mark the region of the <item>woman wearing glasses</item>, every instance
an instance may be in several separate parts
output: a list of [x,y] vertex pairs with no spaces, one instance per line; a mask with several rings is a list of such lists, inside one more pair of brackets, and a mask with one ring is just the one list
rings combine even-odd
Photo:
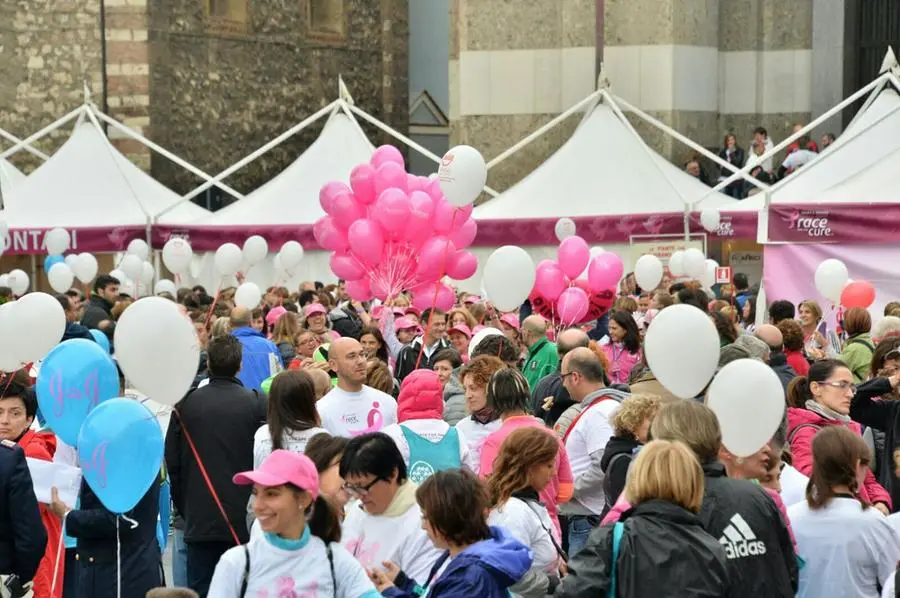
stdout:
[[[861,434],[860,425],[850,419],[851,404],[856,391],[853,374],[843,361],[827,359],[812,363],[808,376],[795,378],[788,387],[788,441],[791,448],[793,464],[803,475],[810,476],[812,471],[812,441],[818,431],[828,426],[845,425],[857,434]],[[891,497],[877,481],[873,473],[869,470],[859,491],[860,498],[888,515],[891,511]]]
[[380,569],[385,561],[392,561],[412,579],[425,580],[441,553],[432,543],[422,525],[422,514],[416,499],[416,485],[408,480],[405,462],[394,441],[384,433],[377,432],[357,436],[349,441],[340,463],[339,472],[344,481],[344,489],[359,502],[348,506],[342,532],[342,544],[365,568]]

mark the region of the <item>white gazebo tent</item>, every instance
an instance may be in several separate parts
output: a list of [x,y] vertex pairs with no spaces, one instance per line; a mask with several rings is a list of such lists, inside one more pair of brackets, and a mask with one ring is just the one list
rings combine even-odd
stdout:
[[0,191],[6,190],[20,183],[26,178],[26,175],[5,159],[0,159]]

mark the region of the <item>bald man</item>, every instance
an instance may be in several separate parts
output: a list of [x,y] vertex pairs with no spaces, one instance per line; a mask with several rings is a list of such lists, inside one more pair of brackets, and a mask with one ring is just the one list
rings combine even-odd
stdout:
[[397,404],[394,398],[387,394],[366,385],[367,371],[367,358],[359,342],[352,338],[344,337],[333,341],[330,345],[328,355],[329,366],[337,374],[338,382],[316,405],[321,419],[321,426],[334,436],[355,437],[363,434],[381,431],[386,426],[397,422]]
[[262,383],[285,368],[280,352],[275,344],[258,331],[251,327],[252,315],[251,310],[241,307],[237,307],[232,310],[230,315],[231,333],[242,344],[242,365],[237,377],[245,387],[263,392]]
[[771,369],[775,372],[786,392],[789,384],[798,374],[787,362],[787,358],[783,351],[783,333],[775,326],[768,323],[757,328],[754,333],[754,336],[764,342],[769,347],[769,354],[767,362]]
[[[558,369],[544,377],[532,388],[532,413],[539,417],[543,418],[546,424],[552,427],[560,416],[573,402],[568,392],[562,383]],[[556,346],[558,360],[562,360],[568,352],[579,347],[588,347],[590,340],[587,334],[579,328],[569,328],[559,333]]]
[[522,324],[522,339],[528,350],[527,358],[523,367],[523,374],[529,384],[530,389],[534,389],[542,378],[556,371],[559,365],[559,359],[556,346],[547,337],[547,321],[539,315],[533,315],[526,318]]

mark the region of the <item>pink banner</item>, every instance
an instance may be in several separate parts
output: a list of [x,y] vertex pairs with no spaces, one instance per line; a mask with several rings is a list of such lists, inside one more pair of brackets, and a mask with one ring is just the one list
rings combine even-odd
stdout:
[[[67,229],[70,234],[71,242],[69,253],[87,252],[94,253],[124,251],[131,240],[138,238],[144,239],[146,235],[145,227],[119,227],[110,229],[105,227],[80,227]],[[43,228],[39,229],[9,229],[9,246],[4,252],[5,254],[20,255],[45,254],[44,243],[44,236],[51,229]]]
[[777,243],[783,242],[800,243],[879,243],[900,241],[900,204],[868,203],[830,203],[826,204],[772,204],[769,209],[768,228],[769,241]]

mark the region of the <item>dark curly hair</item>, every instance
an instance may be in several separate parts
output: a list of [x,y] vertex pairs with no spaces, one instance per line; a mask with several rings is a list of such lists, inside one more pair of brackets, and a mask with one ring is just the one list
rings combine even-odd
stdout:
[[786,350],[794,351],[798,351],[802,349],[804,345],[804,335],[801,326],[797,321],[791,319],[781,321],[777,324],[777,328],[781,331],[783,338],[783,345]]

